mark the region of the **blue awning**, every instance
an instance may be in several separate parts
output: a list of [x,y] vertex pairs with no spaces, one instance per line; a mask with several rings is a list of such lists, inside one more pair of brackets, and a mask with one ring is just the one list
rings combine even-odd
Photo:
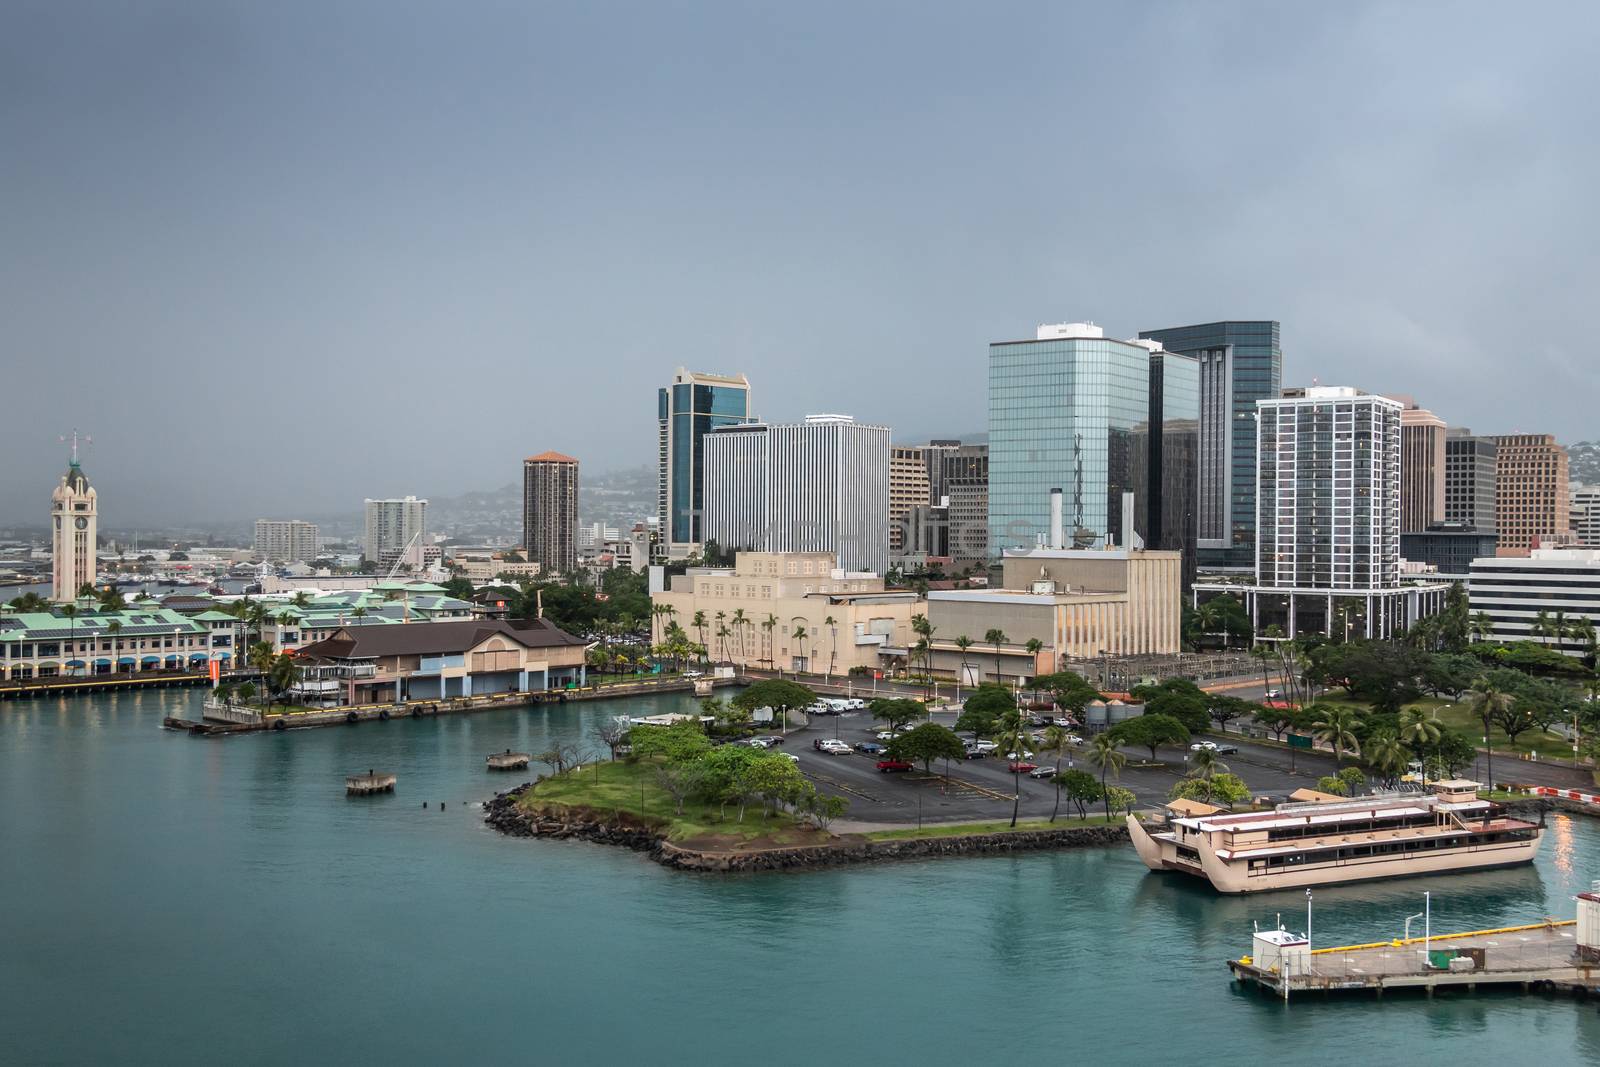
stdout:
[[195,653],[191,653],[188,659],[192,662],[202,662],[208,659],[206,654],[202,652]]
[[94,662],[96,666],[104,665],[109,666],[113,662],[109,659],[105,658],[97,658]]
[[84,661],[80,659],[75,659],[67,662],[67,666],[71,668],[80,668],[86,665]]
[[160,657],[155,655],[147,655],[141,658],[142,664],[160,663]]
[[136,662],[133,657],[119,657],[117,661],[117,665],[134,665]]
[[228,652],[225,651],[218,654],[214,657],[220,661],[230,660],[232,655]]

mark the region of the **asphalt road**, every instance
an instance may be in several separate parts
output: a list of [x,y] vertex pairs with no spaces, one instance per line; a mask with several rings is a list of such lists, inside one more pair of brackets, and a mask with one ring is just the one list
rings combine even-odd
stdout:
[[[822,791],[845,796],[851,803],[845,818],[851,822],[898,824],[992,820],[1011,817],[1013,791],[1020,787],[1020,814],[1028,818],[1048,817],[1056,803],[1056,791],[1051,781],[1011,775],[1003,758],[992,757],[935,764],[933,778],[923,776],[920,767],[908,773],[884,773],[875,769],[876,757],[861,754],[831,755],[813,749],[814,739],[836,737],[852,745],[875,738],[882,726],[863,711],[836,716],[814,716],[808,727],[790,731],[784,749],[799,758],[801,771]],[[1255,794],[1284,798],[1295,789],[1314,786],[1318,778],[1338,770],[1331,753],[1288,750],[1228,735],[1214,734],[1210,737],[1237,746],[1239,751],[1221,757],[1228,770],[1242,778]],[[1133,791],[1142,806],[1156,806],[1166,800],[1173,785],[1185,775],[1188,751],[1180,748],[1160,748],[1157,766],[1135,766],[1148,760],[1147,750],[1124,749],[1130,761],[1114,782]],[[1588,772],[1556,765],[1496,758],[1495,779],[1569,788],[1592,783]],[[1061,768],[1076,767],[1099,775],[1081,751],[1070,750],[1062,756]],[[952,726],[956,713],[936,711],[932,720]],[[1063,815],[1077,810],[1063,798]],[[1478,779],[1488,780],[1480,759]]]

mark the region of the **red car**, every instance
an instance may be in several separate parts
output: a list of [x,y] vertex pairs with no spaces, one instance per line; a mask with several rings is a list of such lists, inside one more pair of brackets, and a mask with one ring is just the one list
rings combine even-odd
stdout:
[[889,758],[877,761],[876,767],[881,773],[911,771],[914,765],[909,761]]
[[1025,761],[1012,762],[1008,766],[1008,771],[1012,773],[1029,773],[1038,769],[1036,764]]

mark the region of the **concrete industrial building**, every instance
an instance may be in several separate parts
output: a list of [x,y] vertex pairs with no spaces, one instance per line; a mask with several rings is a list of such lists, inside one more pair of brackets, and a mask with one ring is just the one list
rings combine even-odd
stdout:
[[[1158,341],[1114,341],[1092,322],[1040,325],[1033,340],[991,343],[989,363],[989,551],[1032,548],[1048,532],[1046,509],[1050,489],[1064,489],[1066,536],[1073,548],[1134,545],[1140,537],[1152,547],[1174,547],[1194,556],[1192,507],[1162,496],[1172,486],[1191,494],[1199,404],[1199,360],[1163,350]],[[1134,529],[1123,529],[1121,499],[1126,492],[1135,494]]]
[[1551,435],[1543,434],[1496,435],[1496,526],[1500,554],[1521,555],[1541,542],[1556,543],[1570,538],[1568,454]]
[[658,390],[658,525],[663,551],[674,559],[696,554],[702,542],[704,435],[718,428],[747,422],[751,420],[750,387],[746,377],[698,373],[679,367],[669,386]]
[[[1365,636],[1386,638],[1441,607],[1445,584],[1402,584],[1400,562],[1401,402],[1349,388],[1319,386],[1285,391],[1283,397],[1258,402],[1258,536],[1255,583],[1244,590],[1257,633],[1268,623],[1262,610],[1264,598],[1271,614],[1281,604],[1285,634],[1292,637],[1305,628],[1333,633],[1335,614],[1359,607]],[[1309,607],[1316,622],[1301,617]]]
[[840,415],[816,415],[799,424],[746,424],[715,429],[704,436],[704,536],[727,549],[773,552],[832,552],[846,570],[886,574],[889,563],[889,523],[888,519],[890,430]]
[[420,548],[425,538],[427,500],[408,495],[402,498],[365,499],[365,532],[363,542],[363,552],[366,558],[376,564],[387,558],[395,558],[397,554],[412,556],[404,561],[417,568],[422,565]]
[[79,463],[77,452],[77,439],[74,433],[73,451],[68,469],[52,493],[51,507],[52,561],[52,600],[62,603],[72,602],[83,584],[93,585],[97,578],[97,492],[90,484]]
[[[1183,589],[1183,558],[1181,552],[1132,549],[1066,549],[1060,494],[1051,494],[1050,541],[1044,546],[1004,552],[1001,587],[981,590],[937,590],[928,592],[927,617],[934,629],[933,668],[939,674],[960,676],[964,685],[997,680],[1008,683],[1056,671],[1066,659],[1177,653],[1181,647],[1181,604]],[[984,644],[984,635],[994,628],[1006,634],[999,650]],[[974,645],[963,654],[957,642],[965,635]],[[1025,646],[1034,638],[1044,646],[1034,655]],[[1123,510],[1132,513],[1131,498]]]
[[286,563],[315,560],[320,553],[320,536],[318,525],[300,520],[277,520],[257,519],[254,528],[254,553],[260,560]]
[[1199,422],[1197,447],[1196,534],[1199,565],[1208,569],[1251,570],[1254,566],[1256,507],[1256,401],[1277,397],[1281,388],[1282,358],[1279,322],[1268,320],[1236,320],[1139,332],[1139,338],[1159,341],[1167,351],[1192,356],[1199,362]]
[[579,481],[579,463],[575,458],[556,452],[548,451],[525,459],[523,469],[523,524],[526,559],[539,565],[542,574],[553,576],[566,575],[577,568],[576,540]]
[[914,592],[887,591],[880,574],[843,570],[833,552],[775,552],[739,551],[732,568],[690,568],[685,574],[672,577],[669,588],[652,596],[653,604],[674,608],[673,618],[697,641],[702,637],[688,623],[701,611],[709,622],[704,637],[713,662],[845,675],[851,668],[880,669],[902,661],[911,636],[910,620],[923,606]]
[[1446,475],[1446,423],[1432,412],[1418,407],[1410,398],[1396,398],[1406,405],[1401,413],[1401,458],[1400,529],[1402,533],[1423,531],[1431,526],[1445,521]]
[[1588,654],[1587,641],[1569,634],[1558,637],[1534,632],[1534,627],[1541,613],[1553,621],[1558,615],[1569,624],[1583,619],[1600,628],[1600,550],[1577,548],[1534,548],[1524,557],[1487,557],[1473,561],[1468,587],[1469,609],[1472,615],[1485,614],[1493,627],[1490,639],[1501,642],[1533,641],[1545,644],[1574,657]]

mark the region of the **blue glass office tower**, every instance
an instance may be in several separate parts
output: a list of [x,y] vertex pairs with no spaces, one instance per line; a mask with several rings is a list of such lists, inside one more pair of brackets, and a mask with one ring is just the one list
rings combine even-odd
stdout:
[[659,537],[669,554],[686,555],[702,541],[704,435],[713,429],[750,421],[749,382],[743,375],[723,376],[690,372],[680,366],[675,373],[671,386],[658,390],[658,497]]
[[1282,364],[1279,322],[1264,321],[1227,321],[1140,332],[1140,338],[1159,341],[1166,350],[1196,357],[1199,365],[1199,424],[1196,459],[1198,474],[1196,509],[1198,555],[1201,566],[1247,570],[1253,567],[1256,536],[1256,400],[1277,398],[1281,390]]
[[1198,363],[1188,357],[1160,352],[1160,346],[1105,338],[1100,328],[1083,322],[1040,327],[1036,340],[992,343],[989,362],[989,506],[990,552],[1031,547],[1049,535],[1050,489],[1062,489],[1066,547],[1086,547],[1104,543],[1108,536],[1119,546],[1131,540],[1122,527],[1121,498],[1126,491],[1135,495],[1135,528],[1148,547],[1184,550],[1193,557],[1192,538],[1183,533],[1193,506],[1184,499],[1193,477],[1192,446],[1184,442],[1198,416]]

